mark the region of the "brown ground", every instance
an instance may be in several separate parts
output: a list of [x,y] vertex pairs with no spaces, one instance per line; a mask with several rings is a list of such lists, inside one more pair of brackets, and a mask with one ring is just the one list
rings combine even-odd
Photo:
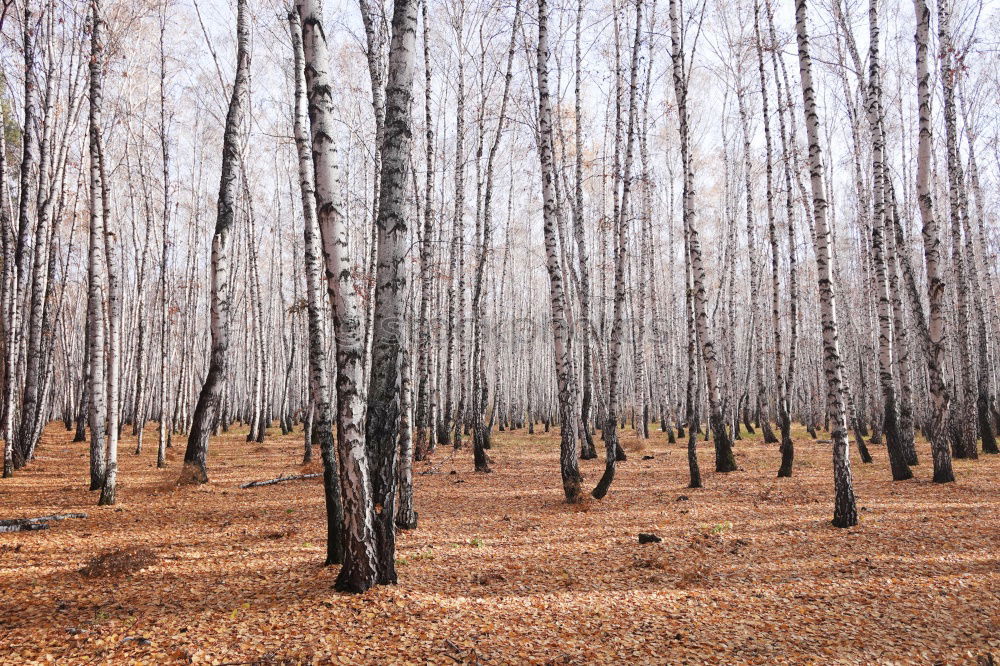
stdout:
[[[875,465],[853,463],[862,525],[849,530],[833,529],[829,445],[798,439],[795,478],[776,480],[777,448],[746,440],[737,443],[739,471],[724,477],[711,472],[711,446],[700,445],[707,490],[687,490],[685,455],[680,445],[667,446],[661,433],[644,445],[627,434],[629,456],[606,500],[572,508],[561,501],[556,434],[495,436],[494,474],[474,475],[470,452],[437,451],[433,460],[440,473],[416,476],[420,529],[399,536],[399,585],[352,597],[331,591],[336,569],[321,567],[325,538],[321,488],[317,479],[240,491],[239,483],[300,471],[298,436],[249,445],[236,433],[212,441],[209,485],[173,488],[183,450],[174,445],[166,472],[155,469],[155,435],[149,434],[146,453],[132,456],[133,437],[123,441],[118,506],[100,509],[86,487],[88,450],[53,425],[47,432],[37,460],[10,480],[0,480],[0,518],[85,510],[90,517],[56,523],[47,531],[0,535],[0,661],[284,663],[762,663],[1000,663],[1000,457],[956,462],[957,485],[932,485],[926,446],[914,481],[890,483],[884,449],[874,447]],[[157,561],[136,572],[88,578],[79,572],[98,553],[122,548],[149,548]],[[583,463],[588,488],[600,477],[601,461]],[[657,532],[664,542],[639,546],[638,532]]]

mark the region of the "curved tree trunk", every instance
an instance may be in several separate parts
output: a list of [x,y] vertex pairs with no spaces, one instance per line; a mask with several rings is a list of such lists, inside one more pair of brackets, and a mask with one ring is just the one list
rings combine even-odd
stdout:
[[230,298],[230,273],[231,251],[229,233],[235,217],[240,155],[239,141],[243,130],[245,113],[243,99],[247,94],[249,83],[249,32],[246,0],[237,0],[237,68],[224,129],[222,161],[216,223],[211,250],[211,351],[209,369],[199,395],[190,430],[184,458],[182,481],[205,483],[208,479],[206,461],[209,438],[220,415],[222,389],[228,373],[228,366]]
[[732,450],[732,442],[726,428],[725,418],[722,412],[722,403],[717,355],[708,322],[705,268],[702,259],[701,244],[695,223],[693,158],[691,152],[687,103],[687,92],[690,69],[685,65],[684,38],[677,14],[677,0],[670,0],[671,29],[671,52],[673,83],[679,123],[680,145],[684,187],[682,208],[684,224],[688,235],[688,252],[691,262],[695,312],[695,321],[704,362],[709,404],[709,419],[716,452],[716,471],[723,473],[737,470]]
[[627,287],[626,282],[627,239],[629,213],[629,202],[632,185],[632,170],[637,116],[639,52],[642,23],[642,0],[636,0],[636,16],[630,72],[628,101],[629,105],[624,162],[622,166],[623,184],[618,217],[615,221],[614,275],[615,283],[612,328],[610,341],[608,371],[608,398],[604,432],[606,451],[605,471],[592,493],[593,498],[600,499],[605,496],[615,476],[617,452],[620,445],[617,432],[617,422],[619,415],[619,400],[622,392],[621,379],[621,362],[623,358],[624,314]]

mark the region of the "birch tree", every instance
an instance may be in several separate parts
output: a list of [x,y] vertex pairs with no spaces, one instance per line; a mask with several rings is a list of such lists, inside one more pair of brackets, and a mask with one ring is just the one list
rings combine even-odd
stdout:
[[408,277],[404,263],[408,239],[407,191],[411,156],[412,126],[411,111],[416,52],[416,22],[417,0],[394,0],[386,92],[385,129],[381,148],[382,164],[380,202],[378,213],[378,254],[375,295],[374,327],[366,429],[367,450],[372,463],[372,482],[376,551],[377,583],[394,584],[397,580],[395,568],[395,511],[399,434],[401,412],[402,338],[405,319],[405,295]]
[[916,23],[915,41],[918,118],[918,146],[916,170],[916,191],[922,225],[923,248],[927,274],[928,304],[928,344],[925,344],[932,413],[925,431],[930,440],[934,470],[933,480],[939,483],[954,482],[951,459],[945,428],[947,421],[950,398],[943,373],[946,350],[944,300],[945,284],[942,276],[939,228],[935,215],[929,182],[932,141],[930,76],[927,61],[930,12],[925,0],[914,0]]
[[295,4],[301,17],[313,163],[315,172],[317,220],[320,232],[327,284],[332,308],[333,331],[336,341],[336,435],[343,509],[344,561],[336,582],[338,590],[359,593],[365,591],[377,582],[374,504],[368,456],[365,447],[365,423],[362,391],[364,350],[360,315],[351,268],[351,260],[344,214],[340,199],[339,162],[334,121],[329,49],[322,21],[322,3],[317,0],[301,0]]
[[538,26],[536,59],[538,98],[538,126],[537,141],[541,170],[543,206],[543,228],[545,240],[546,263],[550,286],[549,293],[559,404],[561,422],[560,467],[564,494],[568,503],[576,503],[580,497],[581,478],[578,467],[578,455],[576,443],[576,412],[577,408],[576,381],[573,370],[572,330],[567,317],[567,303],[563,272],[559,257],[556,234],[557,215],[554,185],[555,179],[552,142],[552,112],[549,83],[548,0],[538,0],[537,15]]
[[796,0],[796,36],[809,158],[809,171],[814,217],[814,245],[816,257],[822,332],[823,369],[827,385],[826,405],[832,429],[835,502],[833,524],[841,528],[855,526],[858,521],[848,449],[847,419],[839,344],[835,285],[833,278],[830,232],[826,217],[828,205],[825,192],[823,159],[819,143],[820,122],[816,106],[807,24],[807,0]]
[[684,36],[686,31],[681,24],[677,0],[671,0],[669,6],[671,30],[671,54],[673,86],[677,107],[678,127],[683,175],[682,216],[687,240],[686,245],[692,271],[692,287],[694,295],[695,321],[705,369],[709,407],[709,419],[716,455],[716,472],[729,472],[737,469],[722,410],[718,360],[708,321],[705,268],[702,260],[701,245],[695,220],[693,160],[691,154],[687,100],[690,66],[685,64]]
[[245,104],[249,82],[249,21],[246,8],[246,0],[237,0],[237,65],[225,125],[216,223],[212,240],[211,261],[211,352],[209,368],[199,395],[188,437],[182,479],[198,483],[207,483],[207,456],[209,439],[220,415],[222,389],[228,373],[230,337],[230,288],[232,252],[230,233],[236,214],[236,203],[240,174],[240,137],[244,130]]

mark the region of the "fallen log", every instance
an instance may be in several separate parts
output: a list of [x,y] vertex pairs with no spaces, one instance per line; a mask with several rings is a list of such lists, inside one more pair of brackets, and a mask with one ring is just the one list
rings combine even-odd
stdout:
[[5,521],[11,524],[0,525],[0,533],[6,533],[28,531],[36,531],[50,528],[48,523],[15,523],[12,521]]
[[239,486],[239,488],[244,489],[272,485],[289,481],[301,480],[315,478],[322,476],[322,473],[313,473],[308,474],[285,476],[280,476],[274,479],[249,482]]
[[87,513],[69,513],[65,514],[55,514],[44,516],[29,518],[5,519],[0,519],[0,533],[27,531],[35,531],[49,528],[49,523],[53,521],[59,521],[71,518],[87,518]]

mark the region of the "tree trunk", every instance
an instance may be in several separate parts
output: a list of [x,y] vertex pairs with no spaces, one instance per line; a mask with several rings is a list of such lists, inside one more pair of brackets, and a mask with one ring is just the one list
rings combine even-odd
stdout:
[[433,393],[430,389],[431,379],[431,356],[432,346],[430,324],[430,302],[433,294],[432,249],[432,236],[434,229],[434,146],[433,123],[431,112],[431,77],[428,13],[428,0],[421,2],[423,35],[423,52],[425,83],[424,110],[425,134],[425,170],[424,227],[420,243],[420,275],[421,283],[418,354],[417,359],[417,382],[416,428],[417,438],[414,455],[415,460],[424,460],[429,454],[434,436],[434,411],[432,407]]
[[386,95],[385,131],[381,150],[382,162],[380,202],[378,214],[378,246],[371,364],[366,431],[367,450],[372,466],[372,497],[375,509],[374,517],[377,577],[378,584],[395,584],[397,580],[395,568],[395,533],[396,469],[400,436],[401,396],[402,336],[405,319],[405,296],[408,277],[404,257],[407,250],[408,236],[406,199],[411,155],[412,121],[410,112],[415,64],[416,0],[394,0]]
[[298,0],[297,5],[303,25],[303,45],[309,104],[310,126],[316,185],[317,219],[321,235],[328,290],[331,298],[337,361],[337,445],[341,476],[341,492],[344,511],[344,564],[335,583],[339,590],[357,593],[363,592],[376,583],[376,564],[372,491],[364,437],[365,428],[364,405],[361,395],[364,351],[360,316],[351,268],[346,223],[341,205],[335,120],[328,46],[322,24],[322,5],[320,0]]
[[231,249],[230,230],[236,214],[237,181],[240,175],[240,142],[244,124],[244,101],[249,84],[249,33],[246,0],[238,0],[237,13],[237,67],[224,130],[222,160],[216,225],[212,241],[211,260],[211,351],[209,369],[200,392],[189,434],[181,480],[205,484],[208,480],[206,461],[209,437],[219,417],[222,390],[228,374],[230,295]]
[[872,140],[872,184],[873,214],[871,222],[871,237],[877,294],[878,337],[879,344],[878,357],[880,383],[883,395],[883,426],[893,479],[897,481],[913,478],[905,457],[906,444],[898,420],[893,355],[893,343],[890,296],[883,237],[885,227],[885,140],[882,127],[881,76],[879,61],[879,39],[877,0],[869,0],[870,43],[869,48],[869,76],[867,96],[867,112]]
[[636,16],[630,72],[628,102],[629,106],[625,145],[625,156],[621,171],[623,183],[618,218],[614,220],[616,241],[614,253],[615,279],[613,317],[608,368],[608,399],[604,433],[605,437],[606,457],[605,471],[591,494],[596,499],[603,499],[615,477],[617,454],[619,444],[616,424],[619,414],[619,399],[622,392],[621,381],[621,362],[623,357],[624,313],[627,286],[626,278],[627,237],[629,214],[629,201],[632,184],[632,169],[638,97],[638,74],[642,19],[642,0],[636,0]]
[[401,376],[400,380],[401,402],[400,431],[398,476],[399,496],[399,503],[395,518],[395,524],[398,529],[411,530],[417,527],[418,516],[414,508],[412,463],[413,459],[411,373],[409,350],[404,348],[402,354]]
[[[775,381],[778,392],[777,417],[780,434],[781,463],[777,474],[779,478],[790,477],[793,471],[794,447],[790,432],[790,420],[788,394],[788,385],[785,375],[785,363],[781,329],[780,248],[778,243],[774,205],[773,160],[767,85],[759,20],[759,2],[754,2],[754,34],[762,103],[762,119],[765,143],[766,201],[768,224],[768,239],[771,251],[771,325],[773,333]],[[797,316],[793,293],[790,299],[792,303],[791,317]],[[789,214],[787,222],[791,229],[792,219]],[[794,258],[790,258],[790,264],[794,270]]]
[[543,207],[543,226],[548,274],[553,336],[555,344],[555,361],[561,424],[560,467],[564,494],[568,503],[576,503],[580,497],[581,477],[578,468],[578,456],[576,444],[576,381],[573,368],[572,333],[568,318],[563,270],[560,265],[556,234],[557,214],[554,187],[555,174],[552,145],[552,114],[549,86],[548,0],[538,0],[538,14],[537,69],[539,102],[538,111],[539,129],[537,140],[541,168]]
[[834,482],[835,488],[834,525],[842,528],[856,525],[858,521],[848,449],[848,433],[838,335],[835,290],[832,274],[831,237],[826,215],[828,206],[824,189],[822,157],[819,142],[819,118],[817,113],[806,22],[806,0],[796,0],[796,32],[801,82],[809,153],[809,169],[814,217],[814,239],[819,287],[824,372],[827,384],[827,411],[832,425]]
[[301,22],[297,11],[293,10],[289,17],[295,67],[295,105],[294,128],[303,212],[304,261],[306,282],[309,347],[309,384],[311,415],[307,444],[308,452],[314,439],[319,443],[324,472],[324,493],[327,521],[327,565],[344,562],[343,510],[338,467],[333,438],[333,419],[331,397],[327,377],[327,354],[325,341],[324,318],[327,314],[325,296],[322,291],[322,270],[319,253],[314,166],[308,127],[305,58],[303,51]]
[[107,467],[105,444],[106,404],[106,369],[104,311],[104,273],[102,265],[106,260],[103,245],[105,241],[105,208],[103,200],[104,187],[100,159],[100,118],[102,89],[101,78],[103,63],[99,10],[99,0],[91,0],[91,51],[89,79],[90,104],[89,112],[90,228],[88,312],[88,326],[90,342],[90,407],[89,418],[91,433],[90,490],[97,490],[104,486]]
[[930,12],[925,0],[913,0],[917,26],[915,35],[918,114],[918,142],[916,188],[922,224],[923,247],[927,271],[929,309],[928,324],[928,342],[925,346],[932,406],[932,415],[925,432],[931,444],[934,471],[933,482],[944,483],[954,481],[946,427],[950,400],[943,373],[946,351],[944,296],[945,285],[942,275],[939,227],[933,209],[933,201],[929,183],[932,142],[931,97],[927,59]]
[[690,69],[686,67],[682,32],[678,17],[677,0],[670,0],[671,29],[671,54],[674,91],[677,103],[681,157],[684,184],[682,214],[688,237],[688,252],[691,262],[696,324],[704,362],[710,412],[709,417],[716,453],[716,471],[722,473],[733,471],[737,469],[722,409],[718,362],[714,343],[708,325],[706,281],[699,236],[695,223],[693,159],[688,125],[687,92]]
[[160,27],[160,132],[163,173],[163,220],[160,283],[160,351],[159,418],[157,460],[157,468],[166,468],[166,449],[170,431],[167,380],[168,346],[168,308],[167,275],[169,240],[168,230],[171,217],[172,193],[170,178],[169,126],[167,121],[166,104],[166,54],[165,50],[166,10],[168,0],[164,0],[161,10]]

